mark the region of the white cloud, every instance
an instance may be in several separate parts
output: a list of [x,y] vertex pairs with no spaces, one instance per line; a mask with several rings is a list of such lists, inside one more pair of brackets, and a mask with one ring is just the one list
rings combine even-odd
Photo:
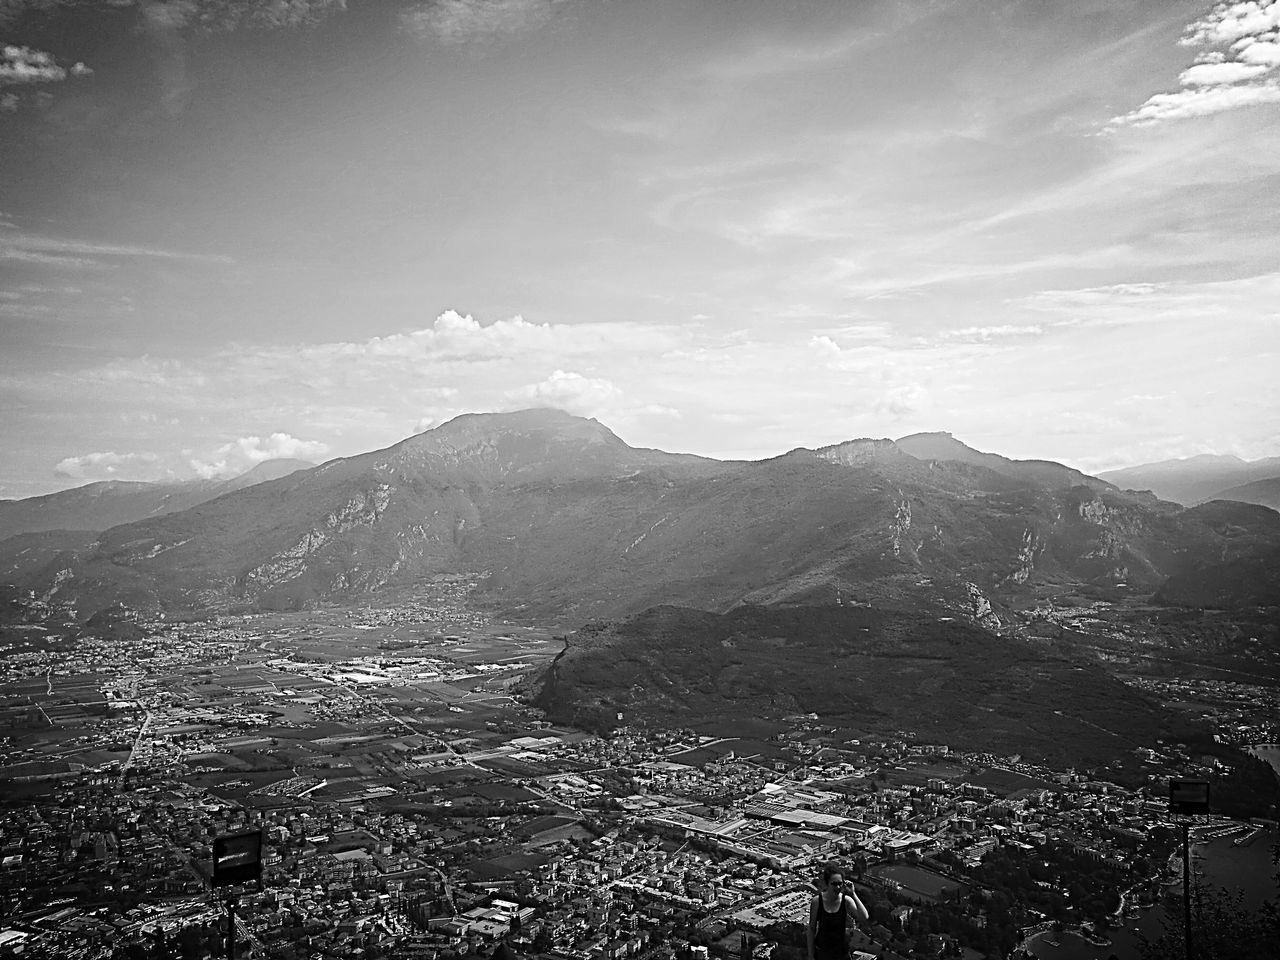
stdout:
[[1257,84],[1186,89],[1176,93],[1153,95],[1138,109],[1113,121],[1114,125],[1124,124],[1144,126],[1164,121],[1201,117],[1245,107],[1280,102],[1280,83],[1272,82]]
[[[140,26],[155,48],[155,65],[160,77],[161,104],[170,114],[180,114],[194,86],[187,69],[187,52],[184,34],[193,31],[228,31],[244,28],[268,29],[313,26],[332,14],[346,10],[346,0],[172,0],[110,0],[102,6],[131,9],[140,21]],[[11,45],[3,48],[0,60],[0,84],[48,82],[92,76],[93,70],[80,61],[67,68],[60,67],[49,53]],[[80,0],[0,0],[0,25],[8,25],[29,10],[47,14],[50,8],[63,7],[75,10],[88,5]]]
[[253,435],[240,437],[218,447],[214,453],[206,458],[193,457],[189,461],[190,468],[200,477],[206,479],[235,476],[265,461],[277,459],[300,459],[314,462],[323,458],[329,451],[328,443],[301,439],[284,432],[275,432],[265,436]]
[[64,458],[54,466],[55,473],[69,478],[94,480],[115,479],[152,479],[155,473],[154,468],[160,458],[153,454],[121,453],[105,451]]
[[1280,0],[1249,0],[1245,2],[1222,3],[1188,26],[1180,43],[1186,46],[1208,48],[1229,46],[1229,51],[1210,49],[1202,52],[1195,63],[1179,75],[1182,90],[1155,94],[1137,108],[1109,120],[1108,129],[1130,126],[1142,127],[1164,122],[1202,117],[1243,108],[1280,102],[1280,83],[1264,77],[1280,64],[1280,48],[1277,44],[1277,31],[1280,27]]
[[1189,46],[1212,46],[1232,43],[1247,37],[1255,36],[1280,29],[1280,0],[1246,0],[1246,2],[1230,2],[1218,4],[1207,14],[1189,25],[1181,42]]
[[[674,328],[624,322],[563,324],[529,322],[520,316],[483,325],[471,316],[448,310],[438,316],[432,326],[401,334],[372,338],[366,341],[330,343],[303,348],[301,354],[304,362],[366,360],[385,362],[443,360],[479,362],[515,358],[538,352],[563,357],[597,353],[602,350],[653,349],[673,340]],[[262,356],[266,362],[292,359],[295,351],[267,351]]]
[[549,19],[554,7],[564,0],[428,0],[405,11],[402,15],[402,23],[407,31],[422,39],[433,37],[446,44],[459,44],[491,38],[498,35],[519,33],[539,27]]
[[54,266],[96,267],[109,266],[113,258],[149,258],[197,263],[222,264],[235,263],[232,259],[223,255],[202,254],[123,244],[109,244],[83,240],[51,237],[13,230],[0,234],[0,261],[6,260],[39,263]]
[[1238,58],[1242,63],[1274,67],[1280,65],[1280,39],[1274,37],[1268,40],[1249,38],[1249,42],[1241,47],[1238,53]]
[[[395,442],[459,413],[548,404],[605,414],[600,404],[609,401],[608,416],[623,424],[630,417],[657,423],[670,415],[645,413],[646,406],[681,408],[680,393],[689,375],[677,377],[677,387],[651,379],[654,371],[682,361],[665,357],[712,334],[691,326],[647,326],[638,322],[536,323],[517,317],[486,324],[449,310],[426,328],[359,341],[280,345],[237,343],[195,359],[149,356],[123,358],[56,376],[14,375],[15,389],[41,403],[56,403],[75,395],[80,403],[123,411],[148,410],[163,421],[149,434],[170,434],[193,449],[174,469],[220,476],[253,465],[249,452],[266,450],[266,441],[244,449],[227,437],[270,437],[271,429],[326,442],[333,452],[348,455]],[[162,427],[173,417],[182,420],[182,437]],[[277,444],[268,455],[292,455]],[[296,455],[312,458],[315,452],[296,448]]]
[[928,405],[929,397],[928,391],[920,384],[908,383],[889,389],[876,402],[875,410],[883,416],[898,420],[917,414]]
[[[244,0],[108,0],[100,5],[118,8],[133,8],[149,19],[176,28],[192,27],[209,30],[231,30],[239,27],[272,28],[310,26],[318,23],[330,14],[346,11],[347,0],[257,0],[251,3]],[[0,25],[6,25],[28,10],[45,12],[50,8],[61,6],[74,8],[83,5],[83,0],[0,0]]]
[[1179,80],[1183,85],[1195,87],[1232,84],[1251,79],[1269,72],[1270,66],[1227,61],[1227,62],[1197,64],[1187,69],[1180,75]]
[[69,70],[59,65],[51,54],[24,46],[10,45],[0,47],[0,85],[58,82],[67,79],[68,75],[76,77],[84,77],[92,74],[92,70],[81,62],[76,62]]
[[621,391],[607,379],[586,377],[580,374],[557,369],[543,381],[510,392],[508,396],[522,405],[547,406],[557,408],[580,415],[593,415],[606,413],[621,397]]
[[220,454],[235,454],[251,463],[257,464],[267,460],[286,458],[311,459],[322,456],[329,451],[327,444],[317,441],[302,440],[283,432],[275,432],[266,437],[258,436],[249,436],[241,437],[219,449]]
[[1047,290],[1022,299],[1019,305],[1059,317],[1047,325],[1052,327],[1111,328],[1150,324],[1194,323],[1209,330],[1228,316],[1233,318],[1231,325],[1237,331],[1257,326],[1259,333],[1277,329],[1275,311],[1259,310],[1259,305],[1280,302],[1280,272],[1235,280],[1196,283],[1124,284],[1073,290]]
[[950,341],[986,342],[999,338],[1010,337],[1033,336],[1042,334],[1044,330],[1042,326],[1036,325],[1005,325],[973,326],[942,332],[939,336],[939,340]]

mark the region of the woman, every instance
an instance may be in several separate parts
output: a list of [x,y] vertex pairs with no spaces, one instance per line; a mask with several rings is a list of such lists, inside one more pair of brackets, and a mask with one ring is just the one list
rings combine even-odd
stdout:
[[847,931],[850,915],[857,921],[866,921],[869,913],[850,885],[846,888],[843,872],[838,866],[827,864],[823,869],[819,891],[812,901],[808,929],[808,960],[848,960],[848,938]]

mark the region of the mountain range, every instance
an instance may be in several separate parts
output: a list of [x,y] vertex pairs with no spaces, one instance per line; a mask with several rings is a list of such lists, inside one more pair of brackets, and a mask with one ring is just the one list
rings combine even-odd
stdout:
[[1149,490],[1162,499],[1188,505],[1193,505],[1217,499],[1256,503],[1280,510],[1280,456],[1248,461],[1234,456],[1202,455],[1188,458],[1163,461],[1099,473],[1099,478],[1119,487],[1132,490]]
[[115,615],[286,609],[408,595],[439,574],[469,574],[480,584],[472,599],[499,615],[573,629],[564,651],[528,691],[555,719],[597,726],[636,712],[681,721],[813,711],[851,727],[908,731],[962,745],[1107,762],[1116,752],[1170,733],[1170,717],[1101,669],[1097,661],[1009,628],[1034,608],[1129,596],[1167,606],[1222,607],[1274,604],[1280,595],[1280,512],[1247,503],[1216,501],[1188,508],[1046,461],[1020,461],[974,450],[946,433],[851,441],[755,461],[726,461],[631,447],[599,422],[541,408],[513,413],[465,415],[381,450],[290,472],[178,509],[106,528],[25,532],[0,541],[0,595],[6,614],[82,623],[87,631]]
[[293,459],[275,459],[262,462],[243,474],[227,480],[193,480],[174,482],[101,481],[47,495],[18,500],[0,500],[0,541],[19,534],[53,530],[78,530],[100,532],[111,527],[184,510],[228,493],[312,467],[314,463]]
[[[860,439],[753,462],[723,461],[629,446],[601,423],[539,408],[515,413],[465,415],[390,447],[256,483],[183,509],[110,527],[94,536],[33,534],[0,542],[0,572],[12,593],[85,617],[117,601],[139,610],[280,609],[358,597],[450,572],[482,577],[482,600],[506,615],[549,618],[574,626],[593,618],[627,616],[664,602],[723,612],[741,604],[794,603],[845,597],[917,604],[962,612],[994,626],[1002,608],[1031,604],[1044,597],[1126,592],[1157,594],[1172,604],[1198,582],[1218,583],[1209,602],[1227,605],[1267,601],[1274,577],[1262,566],[1280,541],[1280,514],[1254,505],[1218,503],[1188,509],[1146,493],[1127,492],[1054,462],[1013,460],[971,449],[947,434],[919,434],[899,440]],[[1207,602],[1198,586],[1192,601]]]

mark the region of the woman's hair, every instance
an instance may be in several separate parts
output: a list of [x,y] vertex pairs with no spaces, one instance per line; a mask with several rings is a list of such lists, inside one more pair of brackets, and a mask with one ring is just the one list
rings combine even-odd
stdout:
[[821,872],[821,878],[824,885],[828,883],[833,875],[838,874],[844,875],[844,871],[839,865],[832,862],[828,862],[823,865]]

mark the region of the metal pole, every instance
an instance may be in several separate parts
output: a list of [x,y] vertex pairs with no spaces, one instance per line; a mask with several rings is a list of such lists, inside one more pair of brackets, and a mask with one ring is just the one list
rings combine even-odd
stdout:
[[230,898],[226,901],[228,924],[227,939],[226,943],[227,947],[227,960],[234,960],[235,954],[235,902],[234,898]]
[[1189,823],[1185,819],[1182,824],[1183,844],[1183,872],[1184,876],[1183,891],[1185,960],[1192,960],[1191,891],[1191,864],[1189,848]]

